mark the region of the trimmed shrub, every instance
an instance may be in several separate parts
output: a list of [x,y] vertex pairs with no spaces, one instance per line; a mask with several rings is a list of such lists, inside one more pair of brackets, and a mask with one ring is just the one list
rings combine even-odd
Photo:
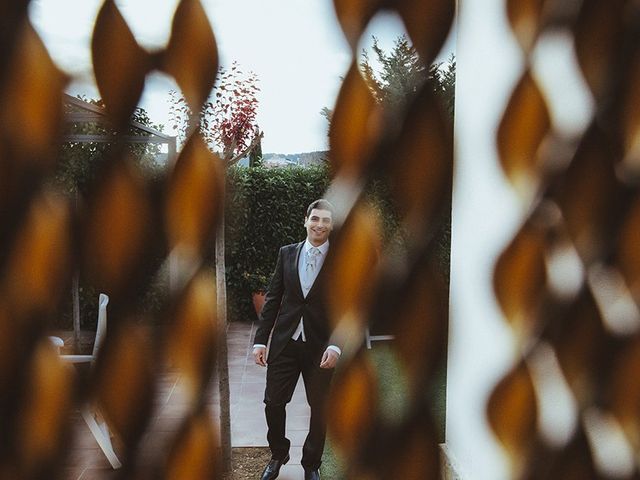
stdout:
[[226,206],[226,256],[229,320],[252,320],[256,318],[252,303],[251,295],[263,280],[270,281],[280,246],[300,241],[305,238],[304,219],[308,205],[314,200],[322,197],[330,182],[328,169],[324,166],[312,167],[270,168],[258,167],[254,168],[234,167],[228,171],[228,192]]
[[[276,168],[254,167],[233,167],[229,169],[227,178],[226,223],[226,261],[228,308],[228,321],[254,321],[256,317],[252,301],[252,292],[266,288],[274,269],[279,248],[284,245],[301,241],[305,238],[304,219],[308,205],[314,200],[323,197],[330,183],[330,172],[327,166]],[[397,215],[386,184],[383,180],[374,180],[366,187],[365,198],[373,207],[381,222],[381,238],[383,245],[396,251],[404,248],[404,241]],[[168,290],[166,265],[154,280],[141,304],[141,309],[157,319]],[[82,284],[80,294],[82,328],[95,328],[98,293],[88,285]],[[446,281],[449,274],[450,216],[437,236],[438,247],[437,253]],[[72,324],[70,294],[64,310],[58,321],[57,328],[70,328]],[[214,249],[212,244],[207,262],[214,269]]]

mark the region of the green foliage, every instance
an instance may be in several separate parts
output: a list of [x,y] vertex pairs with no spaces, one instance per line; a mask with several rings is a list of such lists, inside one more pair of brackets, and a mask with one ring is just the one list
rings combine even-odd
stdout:
[[[308,204],[325,194],[331,180],[328,166],[321,165],[312,167],[272,168],[259,167],[249,168],[236,166],[228,169],[226,212],[226,259],[228,298],[228,320],[252,321],[256,318],[252,303],[252,293],[266,288],[273,272],[279,248],[284,245],[301,241],[305,238],[304,218]],[[382,179],[371,181],[365,191],[365,199],[379,218],[381,226],[380,233],[383,246],[388,254],[405,249],[405,237],[387,183]],[[169,275],[165,264],[156,277],[140,306],[141,310],[155,317],[162,311],[168,289],[167,280]],[[82,328],[92,327],[95,323],[98,292],[93,291],[89,286],[82,284],[81,295]],[[439,232],[437,253],[444,274],[448,279],[449,265],[450,223],[446,222],[445,227]],[[71,327],[70,299],[68,307],[59,320],[58,329]],[[209,250],[213,256],[213,247]],[[213,257],[209,261],[213,266]]]
[[321,109],[320,114],[322,116],[327,120],[327,126],[328,124],[327,131],[327,135],[329,135],[329,132],[333,114],[332,110],[325,106]]
[[420,58],[418,53],[405,35],[401,35],[395,41],[393,49],[388,54],[379,46],[377,38],[373,37],[374,42],[372,48],[376,61],[380,65],[379,69],[372,65],[368,52],[363,50],[360,66],[366,82],[378,102],[383,104],[393,112],[401,111],[418,92],[425,82],[431,86],[431,88],[442,101],[448,112],[453,117],[455,89],[455,76],[456,62],[452,53],[444,67],[441,63],[434,63],[427,68]]
[[376,178],[369,182],[365,189],[364,196],[366,203],[373,209],[381,227],[380,238],[383,249],[403,249],[405,245],[404,233],[401,227],[398,213],[395,205],[392,199],[390,187],[386,179]]
[[[382,245],[386,255],[392,257],[398,254],[403,254],[406,248],[406,234],[400,222],[400,216],[393,199],[389,182],[387,178],[376,178],[370,182],[365,191],[365,199],[376,213],[382,229],[381,236]],[[449,282],[451,238],[451,212],[450,208],[438,214],[433,223],[439,226],[438,230],[434,234],[434,254],[443,280],[448,286]],[[450,197],[446,204],[451,205]]]
[[[370,350],[365,353],[373,365],[376,378],[377,393],[374,397],[377,402],[376,409],[384,424],[397,424],[402,422],[410,408],[409,385],[407,375],[397,354],[391,347],[391,342],[375,342]],[[322,458],[321,472],[322,478],[337,479],[345,478],[345,463],[333,445],[332,439],[329,435]],[[434,383],[433,401],[434,409],[434,418],[437,422],[438,428],[439,441],[444,441],[444,405],[446,393],[445,377],[438,377]]]
[[[86,194],[89,186],[92,182],[103,161],[107,158],[112,145],[108,143],[89,142],[91,143],[69,142],[61,145],[60,158],[54,177],[54,182],[57,188],[69,194],[81,193]],[[156,163],[155,158],[160,152],[160,144],[152,143],[137,143],[127,145],[128,150],[145,175],[157,176],[162,167]],[[71,134],[106,135],[114,134],[104,124],[92,122],[78,122],[68,126],[67,133]],[[138,106],[132,116],[132,120],[149,127],[161,131],[164,126],[153,124],[147,112]],[[131,126],[127,135],[149,136],[149,133],[141,131]],[[88,99],[79,96],[81,100],[100,107],[104,107],[102,100]]]
[[378,62],[381,67],[379,72],[372,66],[367,51],[363,51],[360,65],[367,83],[377,101],[393,108],[401,108],[416,94],[429,75],[433,75],[431,68],[428,72],[416,50],[409,42],[406,36],[402,35],[396,39],[393,50],[388,54],[382,50],[378,43],[378,39],[374,36],[372,49]]
[[[97,320],[99,293],[95,288],[81,281],[79,292],[79,301],[81,328],[84,329],[95,330]],[[63,298],[63,303],[60,314],[55,320],[54,328],[61,329],[73,329],[73,308],[71,290],[69,290],[69,294]]]
[[[87,194],[96,175],[105,160],[109,158],[109,153],[113,144],[92,142],[70,142],[62,145],[53,181],[55,188],[80,200]],[[160,175],[164,167],[156,162],[156,157],[160,152],[160,145],[155,143],[133,143],[126,146],[134,162],[139,166],[142,173],[154,178]],[[79,297],[82,328],[95,328],[99,293],[87,282],[80,278]],[[102,123],[92,122],[79,122],[68,125],[66,134],[111,135],[112,131]],[[64,299],[61,312],[55,326],[59,328],[72,328],[72,312],[71,291],[68,297]],[[138,106],[132,116],[132,120],[162,132],[163,125],[153,124],[147,112]],[[160,301],[156,292],[160,290],[155,286],[143,301],[145,311],[158,312]],[[138,136],[149,136],[150,134],[130,126],[127,135]],[[82,100],[96,106],[104,107],[103,101],[78,97]]]
[[[385,106],[393,115],[402,110],[425,83],[430,87],[452,119],[454,115],[455,99],[456,61],[452,53],[444,66],[442,63],[434,63],[427,68],[421,60],[417,51],[404,35],[396,39],[393,49],[388,53],[381,49],[375,36],[372,49],[380,69],[374,68],[367,52],[363,51],[360,65],[366,82],[377,101]],[[393,247],[402,247],[403,240],[402,234],[393,223],[393,219],[398,218],[392,205],[386,199],[391,198],[386,181],[383,177],[374,182],[375,189],[381,193],[373,196],[383,203],[379,206],[383,215],[387,237],[391,234],[396,236]],[[444,279],[448,285],[449,279],[451,224],[451,213],[448,211],[441,214],[447,217],[440,222],[442,226],[436,234],[436,253]]]
[[262,281],[271,278],[279,248],[284,245],[300,241],[305,238],[304,219],[307,206],[315,199],[322,197],[330,182],[328,169],[323,166],[304,168],[297,167],[269,169],[262,167],[249,168],[233,167],[228,170],[228,193],[226,205],[226,258],[229,318],[233,320],[253,320],[255,316],[251,302],[251,294]]
[[456,63],[455,56],[451,54],[446,65],[442,68],[439,69],[441,92],[440,90],[440,95],[444,102],[446,108],[452,118],[454,117],[455,103],[455,92],[456,70]]
[[[148,316],[152,322],[157,322],[163,314],[169,297],[169,273],[165,264],[152,279],[148,288],[141,297],[138,307],[140,312]],[[80,324],[82,330],[95,330],[97,322],[98,302],[100,292],[87,281],[81,277],[79,291]],[[64,296],[59,316],[55,321],[54,328],[67,330],[73,328],[73,308],[71,290],[69,290],[69,294]]]
[[171,124],[178,132],[178,144],[183,145],[192,130],[193,122],[197,123],[207,146],[213,152],[217,152],[227,165],[233,165],[249,154],[257,155],[252,160],[261,157],[261,147],[255,148],[262,137],[257,121],[259,82],[258,76],[253,72],[244,73],[238,62],[234,61],[230,69],[220,67],[214,87],[208,100],[197,114],[197,119],[183,96],[176,91],[170,91],[170,108],[169,113]]
[[[314,200],[323,196],[330,183],[329,169],[326,165],[303,168],[298,167],[269,169],[262,167],[251,168],[233,167],[228,170],[228,178],[226,210],[226,256],[229,320],[254,320],[255,316],[250,294],[269,282],[274,268],[280,246],[304,240],[306,233],[303,224],[307,206]],[[387,254],[392,255],[405,249],[405,236],[400,223],[397,210],[392,200],[388,184],[381,178],[368,183],[364,195],[365,201],[371,206],[378,217],[381,227],[381,242]],[[437,235],[438,246],[436,252],[444,276],[448,279],[449,266],[450,222],[446,222]]]
[[242,276],[245,282],[246,287],[253,293],[265,293],[267,290],[270,278],[266,275],[256,273],[244,272]]

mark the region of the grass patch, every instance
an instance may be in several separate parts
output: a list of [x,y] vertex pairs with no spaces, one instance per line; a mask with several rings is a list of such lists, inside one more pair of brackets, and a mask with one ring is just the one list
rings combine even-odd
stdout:
[[[401,420],[409,405],[409,385],[400,363],[388,342],[374,344],[372,349],[368,351],[377,376],[379,411],[384,422],[397,423]],[[444,442],[444,437],[446,402],[446,369],[443,368],[434,384],[434,389],[431,393],[432,397],[433,413],[438,429],[440,442]],[[328,436],[323,457],[321,472],[322,477],[337,480],[345,477],[344,468],[336,451]]]

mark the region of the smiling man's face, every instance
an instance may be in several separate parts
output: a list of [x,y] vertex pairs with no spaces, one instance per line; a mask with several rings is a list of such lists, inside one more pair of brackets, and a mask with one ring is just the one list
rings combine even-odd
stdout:
[[307,231],[307,237],[310,243],[316,247],[322,245],[328,238],[333,226],[332,221],[332,215],[331,211],[323,209],[317,209],[315,207],[305,219],[304,225]]

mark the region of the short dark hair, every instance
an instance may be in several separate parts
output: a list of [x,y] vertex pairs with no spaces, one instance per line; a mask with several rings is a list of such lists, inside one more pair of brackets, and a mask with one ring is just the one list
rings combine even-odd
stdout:
[[324,199],[319,199],[314,201],[308,206],[306,215],[307,219],[313,209],[318,209],[327,210],[334,214],[334,208],[332,204],[328,200]]

